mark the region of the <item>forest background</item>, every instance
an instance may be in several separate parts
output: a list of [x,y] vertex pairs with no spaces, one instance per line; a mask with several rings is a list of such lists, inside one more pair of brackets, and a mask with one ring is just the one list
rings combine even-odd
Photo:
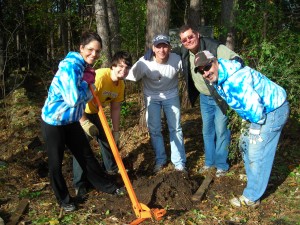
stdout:
[[[300,7],[299,2],[292,0],[180,0],[52,0],[0,0],[0,89],[1,125],[1,148],[8,151],[4,144],[25,134],[16,134],[16,129],[27,131],[22,118],[13,117],[20,108],[13,108],[21,103],[16,101],[16,96],[30,88],[37,87],[32,83],[40,85],[38,91],[33,94],[31,89],[30,99],[43,98],[48,88],[59,61],[70,51],[77,50],[80,36],[83,30],[96,30],[103,39],[103,47],[100,60],[93,67],[98,68],[107,66],[114,52],[120,49],[130,51],[135,61],[144,54],[146,49],[150,46],[153,35],[157,33],[170,33],[174,45],[179,43],[179,38],[175,30],[188,21],[198,26],[202,34],[216,38],[239,54],[248,65],[260,71],[287,90],[291,109],[289,132],[294,133],[299,132],[300,114],[300,67],[299,63],[300,51]],[[232,163],[241,161],[240,153],[236,150],[240,121],[233,111],[230,115],[232,138],[230,159]],[[186,96],[185,84],[181,79],[180,89],[183,110],[191,108]],[[141,96],[141,89],[139,84],[127,83],[126,95],[137,94]],[[133,102],[122,107],[123,121],[131,109]],[[14,153],[10,152],[7,157],[0,155],[0,161],[7,162],[9,157],[13,157]],[[26,115],[35,119],[40,115],[31,114],[30,109]],[[143,100],[140,96],[137,102],[138,107],[142,108]],[[289,151],[299,151],[297,146],[291,145]],[[140,127],[144,127],[143,114],[141,114]],[[299,165],[294,166],[299,177],[300,170]],[[0,164],[1,169],[7,168],[6,164]],[[5,182],[0,179],[0,186]],[[33,122],[38,125],[38,120]]]
[[[252,0],[248,1],[228,0],[216,0],[212,1],[198,0],[187,0],[183,1],[169,0],[153,0],[145,1],[132,0],[128,1],[122,0],[61,0],[51,1],[27,0],[23,1],[15,0],[6,1],[0,0],[0,25],[0,96],[2,100],[31,76],[36,76],[43,81],[52,76],[57,67],[58,62],[71,50],[77,50],[79,38],[82,31],[89,29],[97,31],[103,39],[102,58],[93,66],[97,68],[107,66],[113,53],[121,49],[130,51],[135,61],[144,54],[146,48],[150,46],[153,35],[157,33],[168,33],[187,22],[192,23],[205,32],[201,34],[216,38],[241,55],[247,64],[259,70],[287,89],[289,93],[289,99],[294,109],[299,108],[298,84],[299,80],[299,44],[300,14],[299,3],[293,0]],[[177,33],[171,37],[177,44],[179,40]],[[293,115],[297,116],[297,112],[293,110]]]

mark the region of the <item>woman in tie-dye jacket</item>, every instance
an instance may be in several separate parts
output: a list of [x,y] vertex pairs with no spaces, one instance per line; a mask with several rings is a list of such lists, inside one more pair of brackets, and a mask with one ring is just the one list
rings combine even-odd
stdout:
[[48,156],[49,172],[50,182],[59,205],[67,212],[74,211],[76,207],[68,191],[67,185],[62,173],[62,164],[65,147],[69,149],[78,161],[88,180],[97,190],[109,193],[121,193],[116,185],[104,177],[104,171],[94,156],[84,132],[79,122],[83,114],[86,103],[93,97],[88,87],[95,82],[95,72],[88,66],[93,64],[99,57],[102,46],[102,41],[99,35],[93,32],[84,32],[81,38],[79,52],[69,52],[66,57],[62,60],[49,88],[48,95],[42,110],[42,131]]
[[215,87],[217,91],[230,107],[236,111],[241,118],[245,121],[240,140],[240,144],[247,176],[247,185],[240,197],[231,199],[230,202],[233,206],[239,207],[243,205],[255,207],[260,204],[260,199],[266,189],[269,179],[280,135],[289,115],[289,104],[287,100],[287,95],[284,89],[259,72],[247,66],[243,67],[239,62],[232,60],[217,59],[208,51],[198,52],[195,58],[195,71],[200,73]]

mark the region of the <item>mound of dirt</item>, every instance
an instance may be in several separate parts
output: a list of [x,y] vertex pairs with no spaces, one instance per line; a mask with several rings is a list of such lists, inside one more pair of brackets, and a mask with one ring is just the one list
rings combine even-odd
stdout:
[[199,185],[194,181],[189,179],[188,175],[182,172],[174,171],[167,171],[159,173],[155,176],[147,177],[141,177],[134,181],[133,185],[136,191],[136,194],[139,200],[150,207],[154,207],[163,208],[168,207],[168,209],[177,210],[190,210],[193,206],[191,199],[192,194],[195,192]]
[[[191,199],[192,194],[196,191],[199,186],[197,182],[189,178],[188,174],[166,168],[162,171],[155,175],[147,176],[134,175],[130,176],[132,186],[136,195],[138,202],[143,204],[152,209],[156,208],[161,209],[165,209],[175,211],[186,211],[193,208],[193,203]],[[87,201],[81,204],[80,208],[87,208],[91,205],[96,205],[96,211],[100,213],[101,212],[109,211],[118,218],[122,218],[128,221],[135,219],[134,211],[132,207],[134,206],[135,202],[130,200],[129,195],[122,197],[113,196],[102,193],[96,193],[96,191],[90,191]],[[119,183],[123,182],[120,176],[115,178]]]

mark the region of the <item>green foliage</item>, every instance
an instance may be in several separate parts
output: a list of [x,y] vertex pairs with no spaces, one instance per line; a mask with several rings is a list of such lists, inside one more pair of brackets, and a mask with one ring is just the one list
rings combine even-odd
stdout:
[[280,31],[274,38],[270,40],[266,40],[261,43],[253,43],[247,52],[243,53],[243,58],[247,59],[249,64],[253,67],[264,74],[269,78],[281,86],[284,87],[288,94],[288,99],[291,105],[291,116],[295,117],[300,120],[299,113],[299,103],[300,99],[299,95],[300,71],[300,65],[298,59],[300,55],[300,47],[299,34],[293,32],[286,28]]
[[134,59],[138,58],[144,54],[145,43],[146,21],[146,0],[134,0],[130,1],[122,0],[116,0],[116,2],[119,14],[120,22],[120,31],[122,40],[122,44],[121,48],[128,51],[132,53]]
[[67,214],[62,218],[61,223],[64,224],[69,225],[67,224],[72,224],[75,222],[73,221],[75,217],[73,214]]
[[[251,1],[240,2],[236,9],[236,17],[235,28],[237,32],[236,44],[237,50],[244,60],[247,65],[259,71],[284,88],[287,92],[291,108],[291,115],[296,121],[300,122],[300,114],[299,105],[300,99],[299,95],[300,71],[299,59],[300,55],[300,42],[299,33],[294,31],[285,19],[283,15],[283,10],[280,4],[276,4],[272,1],[257,2],[256,0],[249,0]],[[238,149],[238,140],[240,132],[240,120],[234,112],[229,112],[229,125],[231,130],[232,136],[230,148],[229,158],[232,162],[242,159]]]
[[221,0],[213,0],[215,1],[207,0],[203,0],[203,10],[205,21],[205,25],[211,25],[209,26],[219,27],[219,25],[221,14]]
[[121,116],[125,118],[130,112],[130,109],[134,103],[132,102],[124,102],[123,104],[122,102],[121,109]]
[[124,126],[125,124],[126,117],[130,114],[131,110],[131,109],[134,104],[133,102],[123,102],[121,106],[121,120],[120,122],[121,126]]
[[51,220],[49,218],[45,217],[41,217],[39,218],[38,218],[34,220],[32,220],[32,224],[43,225],[41,224],[46,224]]
[[238,162],[240,159],[241,161],[241,154],[239,148],[239,139],[241,127],[241,119],[234,110],[230,109],[227,113],[229,120],[228,128],[230,129],[231,133],[231,142],[230,142],[228,158],[229,160],[232,164]]
[[238,3],[235,10],[236,14],[235,23],[234,25],[237,32],[238,41],[245,45],[256,43],[261,43],[263,40],[271,38],[278,34],[276,33],[284,23],[283,18],[283,13],[280,4],[275,4],[274,1],[262,1],[251,0],[247,1],[239,1],[239,5]]
[[31,192],[29,189],[25,188],[26,189],[21,190],[19,194],[20,199],[21,198],[25,198],[25,197],[29,198],[33,199],[31,198],[36,198],[40,196],[41,194],[41,192],[39,191],[35,191]]

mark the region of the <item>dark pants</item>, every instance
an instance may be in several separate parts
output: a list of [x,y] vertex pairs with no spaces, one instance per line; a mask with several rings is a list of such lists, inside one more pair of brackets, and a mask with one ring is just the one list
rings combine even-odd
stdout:
[[66,146],[72,153],[80,165],[88,181],[99,191],[110,193],[112,193],[116,190],[117,186],[108,179],[104,177],[104,173],[99,163],[93,154],[87,139],[81,125],[77,122],[68,125],[58,126],[53,126],[42,121],[42,132],[46,146],[48,157],[49,170],[50,182],[56,197],[59,203],[69,203],[70,197],[67,186],[62,174],[62,163],[64,155],[64,151]]
[[[103,127],[99,118],[98,114],[86,114],[87,118],[97,127],[99,131],[99,135],[97,136],[97,140],[99,144],[102,157],[103,161],[106,171],[111,172],[117,172],[118,168],[112,152],[110,147]],[[73,183],[74,187],[79,188],[80,186],[85,184],[85,179],[82,168],[81,167],[75,158],[73,156]]]

